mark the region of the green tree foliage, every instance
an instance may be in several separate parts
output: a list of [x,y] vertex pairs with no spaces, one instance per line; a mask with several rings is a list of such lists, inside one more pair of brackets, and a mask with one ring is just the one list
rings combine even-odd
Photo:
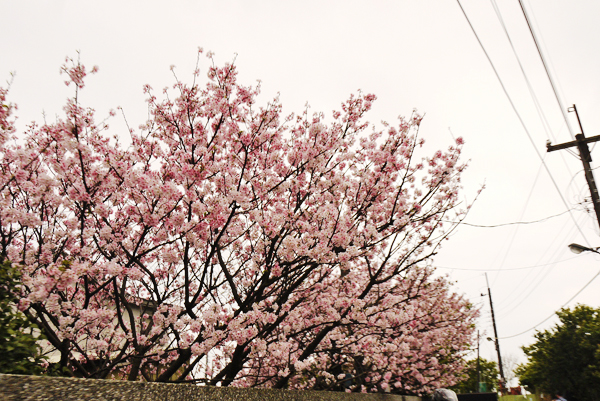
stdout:
[[536,342],[532,345],[521,347],[528,357],[528,363],[520,366],[516,372],[522,384],[538,391],[553,393],[567,394],[568,400],[591,401],[600,400],[600,308],[594,308],[583,305],[578,305],[573,309],[563,309],[556,313],[561,321],[553,329],[535,333]]
[[16,308],[19,297],[19,290],[21,274],[18,268],[5,260],[0,266],[0,373],[23,374],[40,374],[43,370],[42,364],[43,358],[40,354],[40,348],[34,335],[35,325],[30,322],[24,314]]
[[[477,359],[467,361],[467,366],[464,375],[464,380],[451,387],[452,390],[460,394],[478,392],[478,382]],[[490,361],[483,358],[479,358],[480,363],[481,381],[487,385],[487,391],[495,391],[498,381],[498,376],[499,374],[496,362]]]

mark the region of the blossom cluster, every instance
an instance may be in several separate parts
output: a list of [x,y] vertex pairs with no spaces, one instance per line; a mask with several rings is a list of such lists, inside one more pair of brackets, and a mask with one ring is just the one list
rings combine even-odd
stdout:
[[[118,136],[109,137],[106,125],[94,123],[94,110],[80,106],[76,98],[67,102],[64,119],[15,134],[5,90],[0,91],[0,189],[1,257],[23,266],[25,277],[20,308],[44,330],[58,362],[78,376],[156,381],[193,380],[215,385],[321,388],[339,387],[341,375],[352,375],[350,391],[390,391],[420,393],[440,385],[451,384],[462,368],[461,355],[470,344],[476,312],[427,266],[434,253],[465,213],[457,207],[460,187],[462,139],[429,157],[419,156],[421,115],[415,114],[379,131],[364,120],[376,96],[360,93],[352,95],[329,120],[323,114],[283,116],[277,98],[263,108],[255,104],[259,88],[239,85],[234,64],[217,67],[212,63],[205,86],[174,83],[175,96],[159,100],[150,86],[145,86],[151,118],[138,130],[126,134],[132,143],[122,146]],[[62,68],[80,91],[84,86],[86,71],[78,62]]]

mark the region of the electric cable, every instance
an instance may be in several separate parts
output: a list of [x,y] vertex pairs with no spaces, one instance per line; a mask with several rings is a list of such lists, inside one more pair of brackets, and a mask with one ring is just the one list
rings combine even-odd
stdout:
[[[529,30],[543,65],[547,76],[552,88],[556,100],[561,111],[562,116],[568,131],[572,138],[574,138],[573,130],[567,117],[563,103],[560,96],[560,92],[557,87],[561,85],[556,83],[556,79],[550,74],[549,62],[544,55],[541,44],[542,41],[538,40],[538,35],[532,24],[523,2],[518,0]],[[573,175],[564,157],[563,152],[560,152],[561,158],[566,167],[569,174]],[[564,149],[570,154],[580,160],[581,156],[570,149]],[[595,145],[597,143],[593,143],[592,150]],[[535,20],[535,15],[533,19]]]
[[[567,301],[562,305],[558,308],[560,309],[564,308],[568,304],[580,294],[584,290],[600,275],[600,271],[595,275],[574,295]],[[516,337],[526,333],[534,329],[554,316],[557,312],[553,312],[552,314],[534,326],[522,332],[509,336],[503,337],[499,337],[499,339],[507,339]]]
[[512,40],[503,19],[502,15],[496,2],[496,0],[490,0],[500,24],[501,25],[509,43],[516,60],[518,64],[535,107],[545,132],[548,139],[556,141],[549,124],[538,99],[532,86],[528,76],[523,66],[520,58],[515,48]]
[[534,268],[539,267],[543,267],[568,261],[578,258],[578,255],[573,257],[549,263],[532,265],[530,266],[525,266],[513,268],[501,269],[478,269],[460,268],[441,266],[436,265],[435,268],[453,270],[467,271],[480,272],[503,271],[508,271],[525,270]]
[[[481,228],[495,228],[508,226],[513,225],[526,225],[538,223],[546,221],[553,218],[561,216],[569,212],[569,210],[560,213],[543,218],[538,220],[530,221],[522,221],[506,223],[502,223],[494,225],[484,225],[474,224],[462,222],[459,224],[472,227]],[[574,209],[569,209],[572,210]]]
[[[500,264],[499,269],[502,270],[506,261],[508,257],[509,251],[511,250],[520,228],[518,225],[513,231],[510,239],[509,244],[505,251]],[[531,189],[527,197],[519,218],[522,219],[528,206],[541,173],[541,165],[536,174],[533,185],[531,185]],[[492,288],[501,273],[498,271],[494,277],[492,283]]]
[[[460,8],[469,25],[494,72],[511,106],[535,150],[538,157],[541,161],[559,195],[561,200],[566,207],[577,229],[588,246],[589,242],[575,218],[568,205],[553,176],[537,148],[529,131],[525,125],[523,120],[507,90],[496,68],[468,17],[459,0],[457,0]],[[544,59],[544,64],[548,77],[552,80],[551,85],[560,107],[562,104],[553,81],[548,71],[547,66]],[[563,108],[561,106],[561,112],[571,135],[574,136],[568,120]],[[567,303],[573,299],[590,284],[597,275],[576,294]],[[542,57],[537,40],[532,32],[538,51]],[[510,338],[528,332],[530,329],[513,336],[502,338]],[[553,316],[550,316],[542,322],[532,328],[534,328]],[[532,30],[529,22],[530,30]],[[518,1],[522,4],[520,0]]]
[[[553,218],[561,216],[566,213],[569,213],[569,210],[565,210],[565,211],[557,214],[553,214],[552,216],[545,217],[541,219],[537,220],[527,221],[515,221],[511,223],[505,223],[486,225],[481,224],[461,223],[459,224],[464,224],[465,226],[481,228],[492,228],[503,227],[522,224],[530,224],[541,223],[547,220],[553,219]],[[574,209],[569,209],[572,210]]]
[[548,167],[545,163],[530,134],[523,120],[507,90],[501,78],[490,57],[473,26],[459,0],[456,0],[462,12],[477,40],[501,86],[502,89],[518,119],[521,125],[525,131],[538,157],[541,161],[562,201],[565,206],[569,211],[571,217],[587,246],[591,246],[580,226],[577,223],[573,215],[556,182]]
[[[556,142],[556,138],[549,124],[545,114],[537,97],[519,56],[516,50],[501,13],[499,8],[495,0],[490,0],[500,24],[501,25],[506,36],[524,79],[530,95],[535,106],[536,110],[548,139]],[[569,175],[573,175],[566,160],[563,153],[561,151],[560,155]],[[570,154],[579,160],[580,160],[580,156],[569,149],[567,149]],[[540,52],[539,47],[537,52]],[[530,31],[532,30],[530,26]]]
[[[522,296],[526,291],[526,294],[520,298],[515,298],[507,304],[504,304],[502,308],[497,312],[503,316],[508,315],[526,301],[548,276],[556,266],[559,261],[549,262],[550,269],[546,270],[540,270],[533,279],[529,280],[529,277],[533,271],[528,273],[526,277],[520,283],[531,284],[519,292]],[[558,234],[548,248],[551,249],[555,249],[554,254],[549,258],[551,260],[559,256],[555,254],[562,248],[554,246],[554,242],[558,240],[559,236]],[[516,287],[506,298],[512,299],[511,295],[521,287]],[[572,227],[565,236],[568,238],[573,230]],[[559,232],[563,232],[563,230],[559,230]],[[563,240],[558,242],[564,242]]]
[[532,26],[526,9],[523,4],[522,0],[518,0],[520,6],[528,26],[530,32],[543,65],[559,107],[560,110],[567,125],[567,128],[572,138],[572,139],[576,139],[574,133],[566,114],[565,109],[561,98],[558,92],[553,78],[550,72],[548,67],[547,62],[540,47],[538,39]]

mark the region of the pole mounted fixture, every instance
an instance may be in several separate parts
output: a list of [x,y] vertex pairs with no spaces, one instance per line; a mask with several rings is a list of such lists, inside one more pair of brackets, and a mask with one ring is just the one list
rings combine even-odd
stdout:
[[595,248],[591,248],[580,245],[575,243],[571,243],[568,247],[573,253],[578,254],[582,253],[583,252],[591,252],[595,253],[600,254],[599,250],[600,248],[600,247]]
[[575,141],[568,142],[556,145],[552,145],[550,141],[547,142],[547,152],[550,152],[567,148],[577,146],[584,169],[586,179],[591,194],[592,200],[598,223],[600,226],[600,198],[592,170],[590,164],[592,160],[588,145],[588,143],[600,141],[600,135],[587,138],[585,137],[580,119],[575,105],[574,105],[567,110],[575,112],[581,131],[581,133],[575,136]]

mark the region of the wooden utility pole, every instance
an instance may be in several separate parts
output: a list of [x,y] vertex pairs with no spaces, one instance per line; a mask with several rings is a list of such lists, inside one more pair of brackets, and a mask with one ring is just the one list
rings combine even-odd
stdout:
[[493,306],[491,292],[489,285],[487,273],[485,275],[489,298],[492,317],[493,326],[494,332],[495,338],[494,336],[495,347],[497,352],[498,362],[499,371],[501,379],[501,386],[500,391],[504,396],[504,391],[506,384],[505,376],[504,374],[502,360],[500,351],[499,342],[496,324]]
[[584,169],[585,175],[590,191],[594,208],[599,226],[600,224],[600,198],[593,174],[590,164],[592,160],[588,145],[588,143],[600,141],[600,135],[587,138],[585,137],[579,116],[575,104],[568,111],[574,111],[576,115],[581,131],[581,133],[575,136],[576,140],[553,146],[549,140],[547,144],[547,152],[550,152],[567,148],[577,146]]
[[481,392],[481,381],[480,360],[480,332],[478,329],[477,334],[477,383],[475,391],[478,393]]

